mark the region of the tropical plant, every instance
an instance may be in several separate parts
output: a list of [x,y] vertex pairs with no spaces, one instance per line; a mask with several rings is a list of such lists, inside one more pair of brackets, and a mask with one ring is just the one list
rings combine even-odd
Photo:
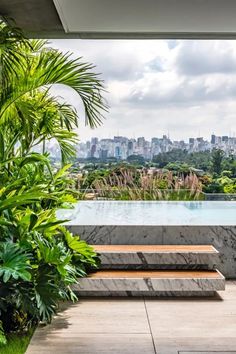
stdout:
[[55,174],[42,172],[43,168],[50,167],[48,159],[35,161],[35,153],[31,161],[30,156],[12,159],[9,171],[5,163],[5,173],[1,180],[5,183],[0,185],[0,316],[3,329],[7,332],[26,328],[40,321],[48,322],[57,309],[57,302],[61,299],[77,299],[70,286],[76,283],[78,277],[85,276],[89,266],[96,267],[97,257],[93,249],[78,237],[71,234],[62,226],[63,221],[57,219],[55,210],[64,204],[74,200],[70,193],[61,190],[60,184],[65,168]]
[[77,135],[72,131],[78,124],[78,118],[75,109],[50,93],[51,86],[56,84],[65,85],[71,88],[77,92],[84,107],[86,121],[92,128],[101,123],[103,110],[107,109],[101,94],[104,91],[102,81],[92,72],[93,66],[84,62],[79,58],[73,60],[70,53],[65,54],[48,46],[48,42],[43,40],[27,40],[20,36],[20,32],[2,22],[0,26],[1,35],[0,48],[1,81],[0,94],[0,127],[10,142],[18,142],[22,154],[28,153],[36,145],[43,143],[44,148],[47,140],[55,139],[60,146],[63,162],[75,152],[73,145],[77,139]]
[[[74,108],[51,95],[50,90],[51,85],[62,84],[72,88],[78,93],[85,110],[86,121],[92,128],[101,122],[102,112],[106,107],[102,98],[103,85],[100,79],[92,71],[93,66],[82,62],[81,59],[71,59],[70,54],[64,54],[49,47],[47,42],[39,40],[26,40],[20,30],[14,28],[1,21],[0,26],[0,196],[0,343],[6,343],[5,333],[29,328],[40,321],[49,322],[57,308],[59,300],[67,299],[76,300],[72,287],[80,276],[85,276],[90,267],[96,267],[98,262],[97,256],[93,249],[78,237],[73,235],[62,225],[64,221],[57,218],[56,210],[75,202],[75,192],[69,187],[70,183],[68,173],[69,166],[65,163],[74,155],[74,143],[78,140],[74,130],[78,123],[77,114]],[[46,142],[54,138],[59,144],[61,151],[62,168],[58,171],[52,170]],[[41,149],[41,153],[35,152],[36,145]]]

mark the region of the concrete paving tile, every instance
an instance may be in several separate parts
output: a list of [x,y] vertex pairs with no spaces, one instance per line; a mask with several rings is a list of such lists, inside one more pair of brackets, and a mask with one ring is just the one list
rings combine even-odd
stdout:
[[35,337],[33,339],[30,346],[25,354],[155,354],[152,341],[151,335],[145,334],[108,335],[100,334],[93,335],[83,334],[84,335],[78,334],[75,338],[52,337],[41,340]]
[[234,297],[236,290],[235,284],[233,288],[228,287],[226,293],[223,295],[221,300],[217,298],[195,299],[146,299],[145,302],[153,335],[156,336],[173,338],[180,337],[196,337],[203,338],[207,337],[211,338],[221,338],[234,337],[236,332],[236,297]]
[[[61,312],[56,316],[51,325],[37,329],[26,354],[133,354],[211,354],[236,354],[236,282],[229,282],[226,287],[226,292],[219,293],[222,298],[200,299],[178,299],[174,298],[164,299],[145,299],[145,304],[142,299],[124,298],[126,299],[106,298],[81,299],[77,304],[63,304]],[[155,352],[153,347],[151,333],[155,344]]]
[[185,337],[179,338],[167,338],[155,337],[154,339],[156,350],[156,354],[214,354],[236,354],[236,338],[212,338],[183,338]]
[[162,337],[177,337],[181,336],[190,337],[230,337],[235,335],[236,331],[236,314],[230,315],[231,314],[219,315],[215,314],[214,311],[207,316],[196,314],[179,307],[179,312],[174,312],[171,314],[167,313],[168,309],[166,309],[166,315],[164,312],[164,307],[162,310],[150,308],[148,310],[151,328],[154,335],[158,335]]
[[142,299],[116,299],[104,298],[102,299],[83,299],[78,302],[79,303],[63,305],[62,310],[55,318],[51,324],[42,329],[40,333],[47,332],[53,333],[57,332],[63,335],[79,333],[150,333],[144,302]]
[[224,291],[219,291],[218,294],[223,298],[221,299],[228,300],[236,300],[236,281],[226,281],[226,290]]

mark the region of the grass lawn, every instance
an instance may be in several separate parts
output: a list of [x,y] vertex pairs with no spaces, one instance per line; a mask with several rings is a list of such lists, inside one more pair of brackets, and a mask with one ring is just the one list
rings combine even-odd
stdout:
[[1,344],[0,346],[0,353],[3,354],[24,354],[30,341],[32,335],[34,331],[32,328],[29,332],[21,334],[12,334],[8,335],[7,340],[8,341],[6,345],[2,346]]

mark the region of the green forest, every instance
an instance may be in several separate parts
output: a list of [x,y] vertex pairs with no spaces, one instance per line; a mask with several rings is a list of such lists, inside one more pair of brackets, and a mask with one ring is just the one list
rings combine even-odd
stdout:
[[[126,161],[117,161],[114,159],[104,162],[94,159],[87,160],[83,166],[78,162],[74,162],[72,170],[75,176],[80,171],[79,179],[76,178],[76,189],[85,190],[106,190],[116,198],[115,191],[127,188],[130,190],[141,190],[143,187],[143,180],[145,180],[146,188],[152,188],[152,193],[143,193],[139,196],[128,193],[122,196],[119,194],[118,199],[169,199],[176,198],[176,192],[181,190],[178,195],[178,199],[189,199],[202,197],[203,193],[216,194],[222,193],[227,194],[232,194],[236,193],[236,158],[234,155],[226,156],[223,150],[217,149],[202,152],[188,153],[187,151],[178,149],[155,156],[152,161],[145,161],[142,156],[133,155]],[[163,195],[163,190],[175,190],[174,197],[172,196]],[[190,190],[193,188],[196,196],[183,194],[183,190]],[[194,181],[193,185],[188,181]]]

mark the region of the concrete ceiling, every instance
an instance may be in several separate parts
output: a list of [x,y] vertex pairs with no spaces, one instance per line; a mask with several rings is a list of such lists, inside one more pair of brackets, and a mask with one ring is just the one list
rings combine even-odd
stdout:
[[28,36],[42,38],[164,38],[236,38],[236,0],[53,0],[0,0],[0,14],[14,20],[16,25],[24,29]]

